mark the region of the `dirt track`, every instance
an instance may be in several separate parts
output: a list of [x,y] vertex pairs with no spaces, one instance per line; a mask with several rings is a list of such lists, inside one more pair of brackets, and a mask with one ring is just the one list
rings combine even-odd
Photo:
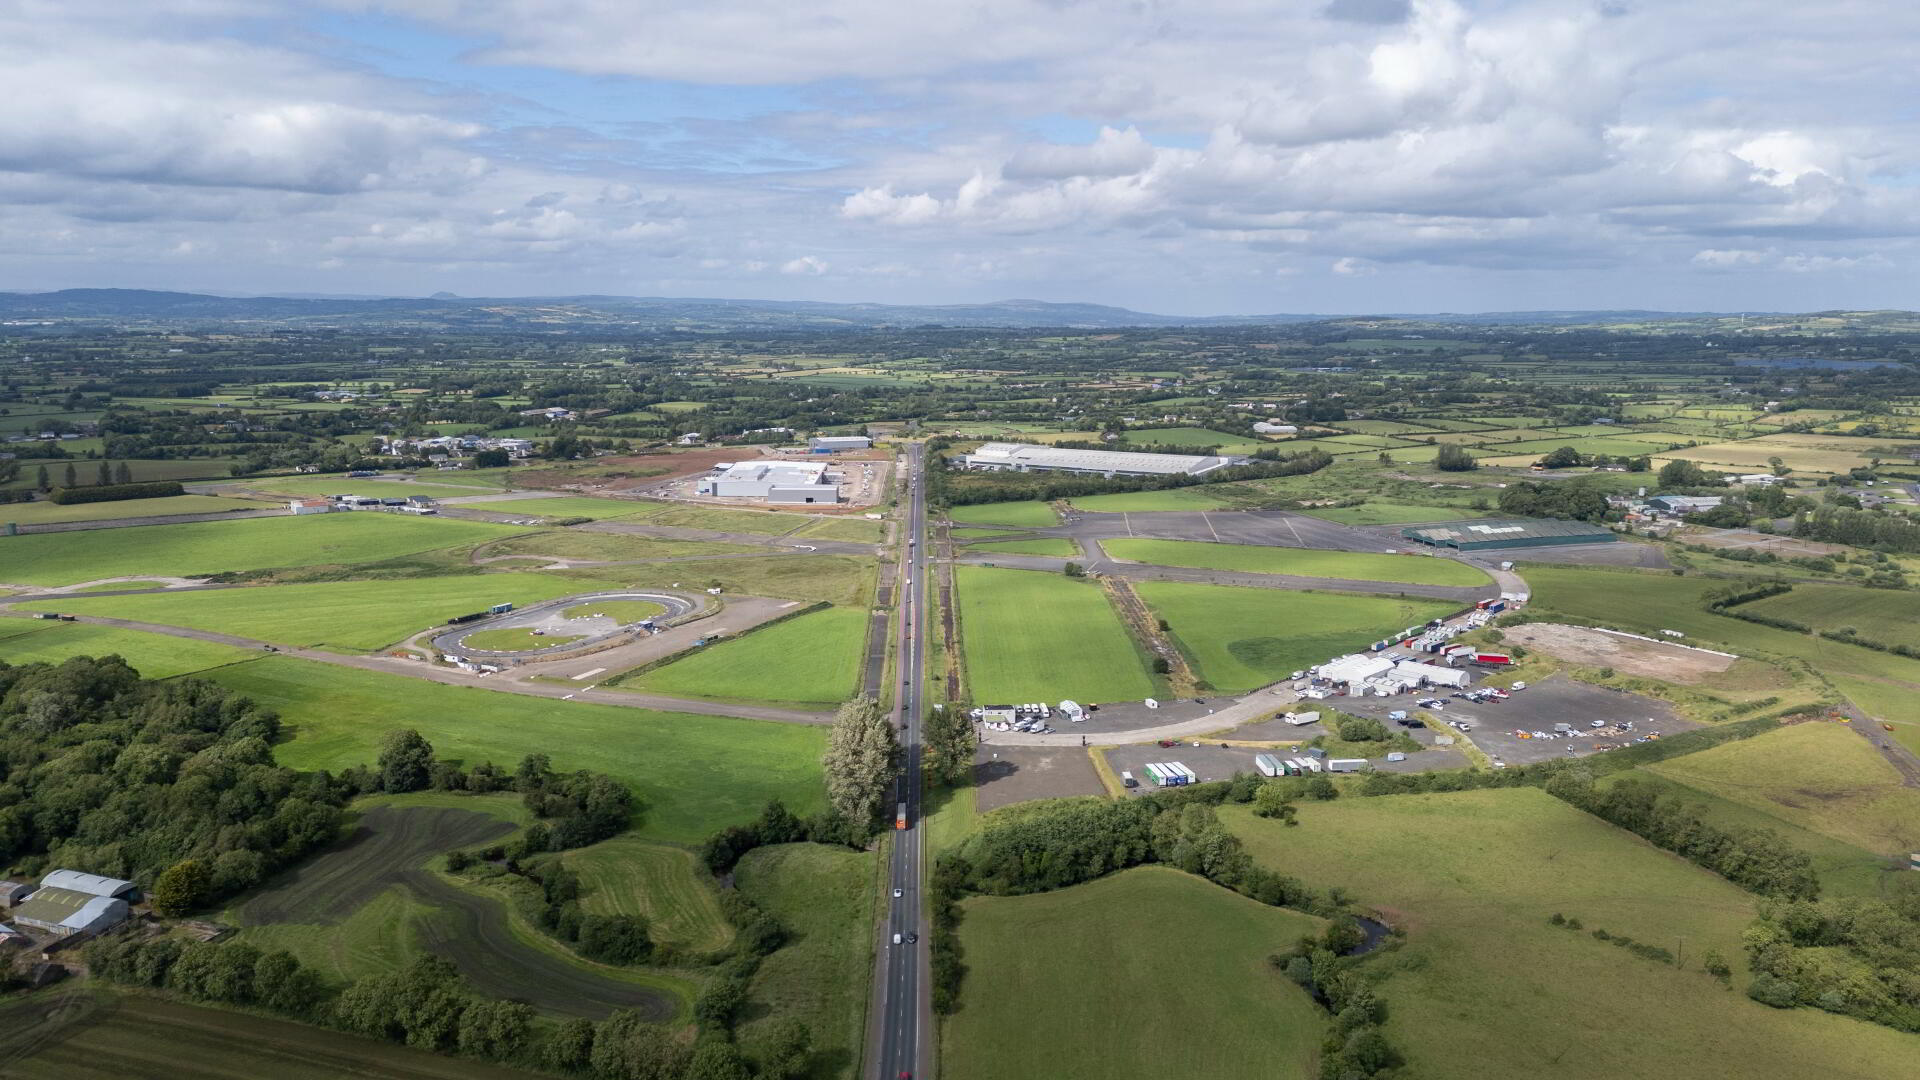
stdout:
[[602,974],[522,942],[511,933],[504,899],[459,889],[423,868],[427,860],[440,852],[499,839],[514,831],[510,824],[472,811],[435,807],[377,808],[365,812],[353,834],[341,845],[286,876],[247,902],[239,912],[245,924],[289,923],[336,925],[393,885],[401,885],[438,911],[421,924],[421,938],[427,950],[450,960],[483,994],[525,1002],[547,1012],[601,1019],[620,1009],[634,1009],[650,1020],[668,1021],[677,1010],[673,999],[660,991]]

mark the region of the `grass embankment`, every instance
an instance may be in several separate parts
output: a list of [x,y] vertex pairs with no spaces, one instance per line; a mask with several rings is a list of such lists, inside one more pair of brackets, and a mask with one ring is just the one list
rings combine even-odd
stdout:
[[623,835],[563,854],[560,861],[579,876],[583,894],[580,905],[587,913],[635,915],[647,918],[653,939],[692,952],[709,952],[724,948],[733,940],[733,931],[723,916],[712,878],[691,851]]
[[[254,651],[221,644],[121,628],[75,623],[27,623],[23,620],[0,621],[0,659],[15,665],[44,662],[57,664],[75,656],[119,655],[146,678],[163,679],[254,659],[259,655]],[[17,625],[23,629],[18,633],[10,633]]]
[[952,521],[961,523],[1023,527],[1050,527],[1060,524],[1059,516],[1048,503],[1035,500],[975,504],[952,507],[947,514]]
[[1180,1075],[1231,1080],[1307,1075],[1321,1036],[1322,1018],[1306,993],[1266,963],[1266,955],[1320,929],[1320,919],[1263,905],[1173,869],[1150,865],[1074,887],[1034,896],[968,899],[960,932],[968,967],[960,1011],[945,1021],[941,1033],[943,1075],[960,1080],[997,1080],[1004,1077],[1104,1080],[1163,1065]]
[[[1418,1075],[1438,1080],[1552,1076],[1559,1080],[1608,1080],[1680,1070],[1702,1080],[1819,1076],[1864,1080],[1904,1073],[1914,1054],[1914,1037],[1813,1010],[1775,1011],[1746,998],[1741,933],[1756,911],[1755,897],[1533,788],[1358,799],[1301,805],[1298,829],[1255,818],[1243,807],[1224,807],[1220,815],[1259,861],[1314,882],[1339,885],[1360,902],[1382,908],[1411,931],[1405,947],[1368,964],[1385,978],[1379,991],[1392,1005],[1385,1029]],[[1637,956],[1589,936],[1595,928],[1672,950],[1682,957],[1678,967]],[[1734,989],[1725,989],[1700,969],[1707,949],[1715,949],[1735,968]],[[1557,912],[1583,920],[1587,933],[1551,926],[1547,918]]]
[[259,518],[149,526],[130,533],[112,529],[0,537],[0,577],[24,584],[65,585],[109,577],[152,575],[191,577],[233,571],[371,562],[512,535],[515,527],[449,519],[354,511],[320,516]]
[[961,566],[954,571],[968,686],[974,700],[982,702],[1052,701],[1067,698],[1087,703],[1154,695],[1156,687],[1127,631],[1097,583],[1040,572]]
[[275,747],[278,760],[294,768],[335,770],[376,760],[381,739],[395,728],[416,728],[434,745],[438,756],[471,765],[486,759],[509,769],[529,753],[549,754],[555,770],[590,769],[608,773],[633,787],[642,804],[636,831],[642,837],[695,844],[722,826],[749,820],[774,797],[799,814],[812,813],[823,805],[819,759],[826,742],[822,728],[564,701],[459,687],[285,657],[263,657],[252,662],[214,670],[208,677],[279,711],[292,739]]
[[214,513],[271,508],[278,504],[189,494],[156,498],[62,505],[42,500],[30,503],[12,503],[0,505],[0,521],[27,525]]
[[806,844],[790,844],[757,849],[743,858],[735,872],[737,887],[771,914],[791,935],[787,944],[763,961],[751,984],[745,1021],[737,1031],[748,1048],[780,1019],[797,1018],[809,1028],[820,1063],[810,1075],[818,1080],[851,1080],[861,1044],[871,981],[877,854]]
[[321,646],[350,651],[369,651],[390,645],[449,618],[483,610],[496,603],[527,604],[591,590],[578,579],[538,573],[505,573],[386,581],[329,582],[39,601],[21,605],[25,609],[103,616],[198,629],[298,647]]
[[835,607],[800,616],[711,645],[678,660],[618,682],[625,687],[684,697],[732,701],[815,704],[839,703],[855,695],[866,648],[869,617],[865,610]]
[[1447,586],[1476,586],[1489,584],[1490,578],[1479,569],[1457,561],[1433,557],[1359,553],[1202,542],[1135,539],[1107,539],[1101,544],[1111,557],[1142,563],[1254,573],[1283,574],[1378,582]]
[[1142,580],[1133,587],[1159,618],[1163,618],[1202,678],[1220,692],[1241,692],[1287,677],[1292,672],[1362,648],[1383,636],[1453,611],[1457,604],[1423,599],[1346,595]]

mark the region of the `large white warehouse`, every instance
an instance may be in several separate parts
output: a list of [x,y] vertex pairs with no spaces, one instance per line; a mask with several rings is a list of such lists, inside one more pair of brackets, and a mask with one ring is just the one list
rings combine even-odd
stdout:
[[1245,463],[1248,459],[1238,457],[1204,456],[1070,449],[1028,444],[986,443],[963,459],[968,469],[995,471],[1048,471],[1110,476],[1202,475],[1226,467]]
[[828,473],[827,464],[777,461],[753,461],[718,465],[695,485],[697,494],[728,498],[761,498],[776,504],[825,504],[838,502],[837,487]]

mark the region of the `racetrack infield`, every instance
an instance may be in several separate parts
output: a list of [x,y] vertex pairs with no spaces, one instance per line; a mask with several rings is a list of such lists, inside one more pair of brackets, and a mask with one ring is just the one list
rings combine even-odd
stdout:
[[293,924],[327,926],[338,924],[394,885],[401,885],[435,913],[419,922],[419,941],[426,950],[450,960],[483,995],[524,1002],[548,1013],[602,1019],[621,1009],[632,1009],[654,1023],[671,1020],[679,1008],[672,996],[657,989],[601,974],[523,942],[512,933],[503,899],[460,889],[425,869],[427,860],[445,851],[500,839],[513,831],[513,825],[480,813],[447,807],[378,807],[364,811],[352,835],[342,844],[283,878],[239,907],[244,925]]

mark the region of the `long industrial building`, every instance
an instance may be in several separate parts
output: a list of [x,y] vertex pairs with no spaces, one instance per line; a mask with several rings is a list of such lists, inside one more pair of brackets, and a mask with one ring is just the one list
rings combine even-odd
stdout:
[[727,498],[760,498],[775,504],[829,504],[839,502],[837,487],[827,472],[829,466],[824,463],[757,461],[719,464],[696,484],[696,494]]
[[1604,526],[1584,522],[1549,519],[1527,519],[1523,520],[1491,520],[1455,522],[1404,529],[1401,534],[1404,538],[1437,547],[1447,547],[1465,551],[1607,542],[1617,540],[1616,534]]
[[1051,471],[1110,477],[1119,476],[1203,475],[1226,467],[1247,463],[1246,457],[1200,456],[1072,449],[1027,444],[987,443],[963,458],[965,468],[990,471]]

